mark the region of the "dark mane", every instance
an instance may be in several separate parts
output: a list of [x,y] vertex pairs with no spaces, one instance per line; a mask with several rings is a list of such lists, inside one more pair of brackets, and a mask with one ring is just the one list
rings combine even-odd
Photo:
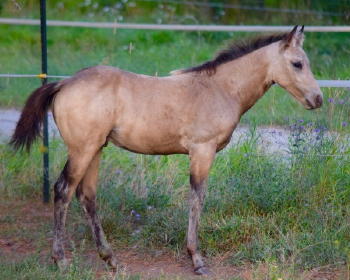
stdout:
[[276,34],[265,36],[260,36],[256,38],[241,42],[235,42],[231,44],[228,48],[218,53],[218,55],[213,59],[203,63],[203,64],[186,69],[180,70],[179,73],[197,72],[201,72],[205,71],[210,75],[215,73],[217,67],[220,65],[236,59],[254,51],[258,49],[273,43],[285,39],[289,33],[282,33],[280,34]]

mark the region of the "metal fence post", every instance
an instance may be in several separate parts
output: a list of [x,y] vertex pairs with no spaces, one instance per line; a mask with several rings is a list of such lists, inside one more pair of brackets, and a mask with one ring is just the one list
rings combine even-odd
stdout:
[[[48,147],[49,149],[48,130],[48,116],[46,112],[44,119],[43,130],[43,150],[42,148],[43,156],[43,202],[48,203],[50,199],[49,186],[49,152]],[[47,42],[46,31],[47,33],[46,26],[46,0],[40,0],[40,15],[41,45],[42,67],[42,74],[47,74]],[[46,77],[42,79],[42,84],[44,85],[48,82]]]

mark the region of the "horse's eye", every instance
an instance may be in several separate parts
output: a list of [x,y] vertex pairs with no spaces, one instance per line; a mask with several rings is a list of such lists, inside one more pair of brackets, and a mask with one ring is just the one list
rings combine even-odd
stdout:
[[300,62],[292,62],[293,67],[297,68],[298,69],[302,69],[302,63]]

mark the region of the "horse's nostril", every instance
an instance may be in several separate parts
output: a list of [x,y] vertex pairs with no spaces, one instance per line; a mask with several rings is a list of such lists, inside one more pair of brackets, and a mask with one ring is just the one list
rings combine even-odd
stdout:
[[315,102],[315,104],[317,107],[321,107],[323,102],[322,96],[321,95],[317,95]]

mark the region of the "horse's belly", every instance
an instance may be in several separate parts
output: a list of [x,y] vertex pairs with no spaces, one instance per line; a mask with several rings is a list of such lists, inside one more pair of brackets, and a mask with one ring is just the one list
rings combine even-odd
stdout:
[[176,135],[164,135],[157,133],[138,132],[137,134],[132,132],[128,133],[117,129],[113,129],[107,139],[117,146],[122,148],[136,153],[156,155],[181,154],[187,154],[188,150],[181,144],[181,138]]

